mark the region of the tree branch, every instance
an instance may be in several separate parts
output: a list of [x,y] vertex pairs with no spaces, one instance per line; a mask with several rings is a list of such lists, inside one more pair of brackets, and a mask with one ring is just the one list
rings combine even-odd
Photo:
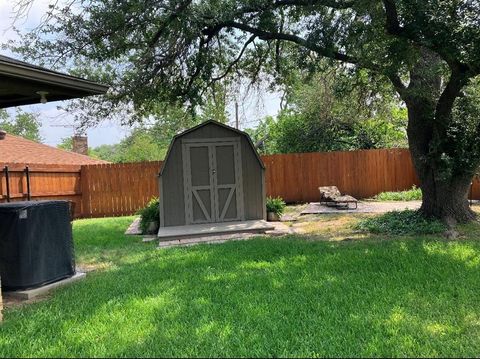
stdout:
[[400,96],[403,100],[406,93],[406,87],[403,83],[399,75],[395,74],[389,74],[391,75],[387,75],[387,76],[392,83],[396,90],[400,95]]
[[210,35],[206,40],[202,36],[200,39],[199,46],[199,50],[197,60],[195,64],[195,70],[190,77],[188,84],[182,95],[186,95],[190,90],[196,78],[200,75],[202,62],[203,62],[203,58],[205,51],[205,47],[208,47],[208,44],[211,39]]
[[435,112],[436,119],[443,123],[448,120],[448,118],[451,113],[455,100],[459,95],[463,87],[467,84],[468,80],[468,76],[464,73],[454,70],[451,74],[449,80],[439,98]]
[[423,40],[406,26],[403,27],[400,25],[397,8],[394,0],[383,0],[386,18],[385,27],[387,33],[393,36],[409,40],[419,45],[429,49],[437,53],[449,66],[453,70],[456,68],[461,70],[463,72],[469,71],[473,73],[475,72],[472,67],[459,61],[448,49],[444,49],[429,42]]
[[275,9],[283,7],[296,6],[306,7],[317,6],[322,6],[329,7],[335,9],[346,9],[350,8],[355,4],[355,0],[294,0],[276,0],[268,3],[263,6],[257,6],[249,5],[239,8],[239,12],[238,10],[237,13],[242,14],[251,13]]
[[243,55],[243,54],[250,43],[253,42],[256,37],[256,35],[252,35],[245,43],[241,50],[239,54],[229,65],[223,74],[217,77],[213,78],[212,79],[213,82],[216,81],[223,79],[231,70],[240,60]]
[[303,38],[293,34],[289,34],[280,32],[268,31],[253,27],[249,25],[233,21],[228,21],[216,26],[235,28],[252,34],[263,40],[283,40],[298,44],[325,57],[340,61],[354,64],[358,64],[359,62],[356,58],[351,56],[316,45]]
[[162,23],[162,25],[158,28],[156,32],[148,43],[148,47],[150,48],[154,47],[162,35],[163,33],[168,27],[175,19],[179,18],[180,14],[192,3],[192,0],[187,0],[182,3],[173,11],[171,13]]
[[394,34],[399,34],[403,32],[403,30],[400,26],[398,18],[398,14],[394,0],[383,0],[384,5],[385,9],[386,19],[386,28],[389,33]]
[[355,4],[355,0],[341,0],[343,1],[335,0],[278,0],[273,3],[274,7],[287,6],[324,6],[336,9],[344,9],[351,8]]

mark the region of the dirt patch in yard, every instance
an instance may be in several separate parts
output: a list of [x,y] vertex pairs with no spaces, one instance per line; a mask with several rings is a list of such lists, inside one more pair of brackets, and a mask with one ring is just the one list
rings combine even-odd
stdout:
[[26,300],[10,296],[8,292],[4,292],[3,295],[3,305],[5,309],[12,308],[16,308],[24,306],[45,300],[51,297],[53,293],[49,293],[44,295],[38,296],[34,298]]
[[479,214],[480,214],[480,201],[476,201],[472,204],[471,208],[476,212]]
[[313,215],[299,216],[297,221],[290,224],[296,234],[302,234],[316,240],[328,240],[339,241],[365,238],[368,235],[354,230],[353,227],[360,219],[370,215],[362,215],[354,216],[346,214],[333,214],[331,215]]
[[[344,211],[332,209],[322,213],[310,214],[300,214],[308,208],[309,204],[293,205],[287,206],[285,213],[296,220],[284,223],[293,229],[293,233],[301,235],[313,240],[341,241],[358,240],[371,238],[372,234],[355,230],[354,227],[361,219],[378,215],[389,211],[420,208],[420,201],[400,202],[379,202],[369,201],[369,206],[377,209],[372,212],[366,212]],[[467,233],[474,229],[478,228],[477,224],[473,223],[469,225],[458,226],[461,233],[466,231]],[[480,201],[475,201],[471,208],[480,215]]]
[[421,204],[421,201],[391,201],[387,202],[371,201],[359,201],[356,210],[353,205],[345,209],[338,208],[334,206],[330,206],[316,202],[309,203],[301,212],[302,215],[309,214],[328,214],[347,213],[351,214],[362,213],[383,213],[391,211],[400,211],[408,209],[414,210],[420,208]]

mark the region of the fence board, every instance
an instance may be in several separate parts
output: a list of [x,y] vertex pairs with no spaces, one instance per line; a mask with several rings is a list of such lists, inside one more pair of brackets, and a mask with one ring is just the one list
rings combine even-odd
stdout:
[[[72,201],[76,203],[75,208],[75,216],[80,217],[82,213],[82,209],[81,205],[82,199],[82,193],[80,183],[80,166],[65,165],[65,166],[53,165],[29,166],[30,176],[30,181],[31,199],[36,200],[59,199]],[[10,177],[10,197],[12,201],[18,201],[27,200],[27,189],[26,182],[25,165],[18,164],[0,163],[0,202],[7,202],[6,177],[3,170],[8,165]]]
[[[279,154],[262,156],[266,169],[266,192],[268,196],[281,196],[289,203],[319,201],[318,186],[336,185],[342,191],[359,198],[367,198],[384,191],[395,191],[407,189],[418,183],[408,149],[381,149],[344,152],[290,154]],[[96,217],[129,215],[134,213],[145,205],[151,197],[158,196],[158,174],[162,161],[121,164],[105,164],[82,166],[65,166],[53,165],[29,166],[30,174],[31,196],[33,200],[48,199],[60,199],[71,200],[76,203],[75,213],[76,217]],[[10,173],[10,188],[12,200],[26,200],[27,195],[24,164],[0,164],[0,202],[6,202],[6,183],[3,169],[5,165],[9,165]],[[470,198],[480,199],[480,179],[474,179]]]
[[366,150],[346,152],[313,153],[303,154],[287,154],[262,156],[267,169],[266,176],[267,195],[281,196],[288,202],[305,202],[318,200],[318,186],[336,185],[342,191],[361,198],[370,197],[380,192],[401,190],[409,188],[414,184],[419,184],[414,171],[408,150],[402,149],[383,149],[381,150]]
[[82,182],[82,187],[89,195],[88,201],[84,199],[86,203],[85,207],[85,211],[82,215],[86,217],[119,216],[132,214],[145,205],[151,197],[158,196],[157,181],[157,177],[161,164],[160,160],[152,162],[119,164],[105,164],[82,166],[81,173],[85,178]]

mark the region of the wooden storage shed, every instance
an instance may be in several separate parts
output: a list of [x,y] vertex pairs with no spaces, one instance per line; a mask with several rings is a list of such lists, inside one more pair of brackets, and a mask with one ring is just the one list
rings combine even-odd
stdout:
[[160,232],[165,227],[241,221],[262,220],[266,219],[265,196],[265,168],[248,134],[218,122],[209,120],[174,137],[171,143],[159,175],[160,203]]

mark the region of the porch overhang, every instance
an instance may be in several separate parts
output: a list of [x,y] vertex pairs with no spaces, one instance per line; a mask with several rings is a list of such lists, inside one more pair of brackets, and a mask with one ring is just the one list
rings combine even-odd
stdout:
[[40,103],[42,93],[45,93],[46,100],[49,102],[83,97],[93,95],[103,94],[108,90],[108,86],[100,84],[77,77],[50,70],[0,55],[0,108],[4,108],[18,106]]

